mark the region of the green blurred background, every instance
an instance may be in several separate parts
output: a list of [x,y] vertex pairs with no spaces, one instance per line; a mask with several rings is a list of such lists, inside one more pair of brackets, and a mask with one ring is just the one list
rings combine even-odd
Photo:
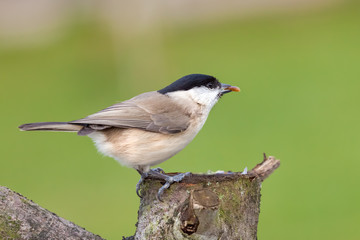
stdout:
[[263,185],[261,211],[258,231],[259,239],[359,239],[360,195],[359,186],[360,104],[360,5],[355,1],[319,1],[318,5],[307,1],[297,4],[274,4],[274,8],[257,6],[248,8],[229,4],[228,8],[197,1],[197,5],[188,1],[175,7],[161,6],[161,1],[141,6],[141,1],[128,7],[123,0],[104,7],[97,1],[64,1],[61,6],[49,7],[40,0],[28,7],[36,13],[36,3],[43,3],[39,13],[22,20],[21,4],[3,0],[0,5],[0,104],[1,111],[0,184],[20,193],[44,207],[107,239],[120,239],[134,234],[139,200],[134,190],[139,177],[136,171],[121,166],[114,160],[98,154],[90,139],[70,133],[20,132],[16,127],[24,123],[42,121],[65,121],[77,119],[143,92],[160,89],[182,76],[191,73],[203,73],[216,76],[222,82],[239,86],[243,92],[224,96],[215,107],[203,129],[192,143],[180,153],[160,166],[166,171],[205,172],[209,170],[225,170],[240,171],[247,167],[251,168],[262,160],[262,152],[276,156],[283,164]]

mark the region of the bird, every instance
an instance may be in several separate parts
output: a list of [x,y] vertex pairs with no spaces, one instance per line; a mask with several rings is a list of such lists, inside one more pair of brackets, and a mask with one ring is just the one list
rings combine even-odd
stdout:
[[136,186],[136,194],[141,197],[139,190],[142,182],[149,176],[155,176],[165,181],[164,185],[158,190],[157,197],[160,201],[163,193],[172,183],[182,181],[190,172],[168,175],[160,168],[151,169],[151,167],[159,164],[169,159],[186,147],[195,137],[204,125],[212,108],[223,95],[230,92],[239,92],[241,88],[220,83],[218,79],[212,76],[203,74],[189,74],[179,79],[162,89],[143,93],[130,99],[113,105],[81,119],[65,122],[40,122],[23,124],[18,127],[23,131],[51,131],[76,132],[80,136],[88,136],[93,140],[99,152],[116,160],[121,164],[134,169],[138,171],[141,177]]

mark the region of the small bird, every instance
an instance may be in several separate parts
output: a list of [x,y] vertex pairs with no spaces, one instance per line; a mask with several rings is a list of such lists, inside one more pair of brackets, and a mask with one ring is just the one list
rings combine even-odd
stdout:
[[166,175],[162,168],[150,169],[150,167],[165,161],[179,152],[194,139],[203,126],[213,106],[225,93],[241,91],[238,87],[220,83],[215,77],[202,74],[191,74],[181,78],[164,88],[157,91],[146,92],[127,100],[113,105],[98,112],[81,119],[67,122],[41,122],[24,124],[18,127],[24,131],[57,131],[76,132],[81,136],[89,136],[94,142],[100,152],[115,159],[123,165],[136,169],[140,173],[141,177],[136,189],[137,194],[141,197],[139,193],[140,184],[147,176],[152,175],[165,180],[165,184],[160,188],[157,194],[159,201],[165,189],[175,182],[179,182],[190,173],[181,173],[174,176]]

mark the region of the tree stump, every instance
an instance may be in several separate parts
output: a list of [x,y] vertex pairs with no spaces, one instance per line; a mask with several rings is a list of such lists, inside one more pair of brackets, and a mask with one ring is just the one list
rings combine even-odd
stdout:
[[163,184],[162,180],[152,177],[144,181],[141,187],[141,192],[143,196],[138,213],[138,218],[137,229],[135,235],[129,239],[195,239],[199,240],[226,239],[237,239],[248,240],[257,239],[257,228],[260,210],[260,193],[262,181],[267,177],[279,166],[280,162],[271,156],[263,161],[248,173],[228,173],[206,174],[193,174],[187,177],[179,183],[173,184],[169,189],[164,192],[163,198],[163,202],[159,201],[156,196],[158,190]]

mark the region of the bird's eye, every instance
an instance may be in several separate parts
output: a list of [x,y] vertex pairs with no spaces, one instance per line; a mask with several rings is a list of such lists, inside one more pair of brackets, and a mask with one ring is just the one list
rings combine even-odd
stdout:
[[207,83],[206,87],[212,89],[216,86],[212,83],[210,82],[208,83]]

